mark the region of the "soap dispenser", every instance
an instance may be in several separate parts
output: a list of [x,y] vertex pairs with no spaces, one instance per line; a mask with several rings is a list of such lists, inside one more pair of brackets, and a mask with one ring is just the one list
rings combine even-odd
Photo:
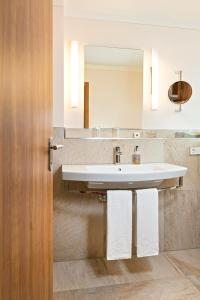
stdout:
[[134,150],[133,159],[133,164],[140,164],[141,162],[141,155],[139,150],[139,146],[136,146]]

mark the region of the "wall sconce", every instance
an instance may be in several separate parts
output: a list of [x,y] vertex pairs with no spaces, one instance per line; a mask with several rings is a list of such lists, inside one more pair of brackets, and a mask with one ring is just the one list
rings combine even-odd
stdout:
[[83,115],[84,107],[84,45],[81,41],[71,40],[66,40],[64,47],[64,105],[63,109],[64,117],[64,123],[65,127],[78,128],[83,128],[83,123],[84,113]]
[[156,110],[158,109],[159,99],[159,63],[158,54],[156,50],[154,49],[152,49],[152,60],[151,77],[151,86],[152,104],[152,110]]
[[79,77],[80,79],[79,72],[79,42],[77,41],[71,41],[70,46],[70,97],[71,107],[74,108],[78,108],[79,104]]

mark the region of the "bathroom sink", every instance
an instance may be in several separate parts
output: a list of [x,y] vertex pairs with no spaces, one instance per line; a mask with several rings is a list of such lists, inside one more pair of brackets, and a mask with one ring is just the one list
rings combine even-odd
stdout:
[[135,165],[131,164],[127,165],[123,164],[117,165],[108,164],[102,165],[62,165],[62,176],[63,180],[71,181],[92,182],[114,182],[138,182],[161,181],[167,179],[179,178],[184,176],[187,171],[186,167],[165,163],[149,163],[145,164]]

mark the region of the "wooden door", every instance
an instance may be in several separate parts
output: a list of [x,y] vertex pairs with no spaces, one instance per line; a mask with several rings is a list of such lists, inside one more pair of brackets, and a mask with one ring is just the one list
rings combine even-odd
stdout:
[[85,82],[84,85],[84,128],[89,128],[89,82]]
[[0,0],[0,300],[52,300],[52,294],[52,175],[48,170],[48,153],[47,149],[48,139],[52,133],[52,41],[52,0]]

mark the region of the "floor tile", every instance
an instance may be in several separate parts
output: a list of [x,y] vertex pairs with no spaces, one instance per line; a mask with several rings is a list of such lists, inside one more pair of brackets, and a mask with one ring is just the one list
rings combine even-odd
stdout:
[[178,251],[168,252],[166,255],[171,262],[173,263],[175,268],[185,276],[200,290],[200,249],[192,249],[188,250]]
[[200,293],[190,282],[190,281],[184,278],[167,278],[169,279],[152,280],[139,283],[135,284],[126,284],[90,289],[86,289],[80,290],[55,293],[54,300],[118,300],[169,300],[200,300]]
[[95,259],[76,261],[62,262],[54,264],[54,291],[59,291],[79,289],[113,285],[116,284],[131,283],[135,283],[147,280],[176,277],[181,277],[181,275],[173,266],[169,261],[164,254],[158,256],[138,259],[136,257],[130,260],[112,261],[107,261],[103,259]]

